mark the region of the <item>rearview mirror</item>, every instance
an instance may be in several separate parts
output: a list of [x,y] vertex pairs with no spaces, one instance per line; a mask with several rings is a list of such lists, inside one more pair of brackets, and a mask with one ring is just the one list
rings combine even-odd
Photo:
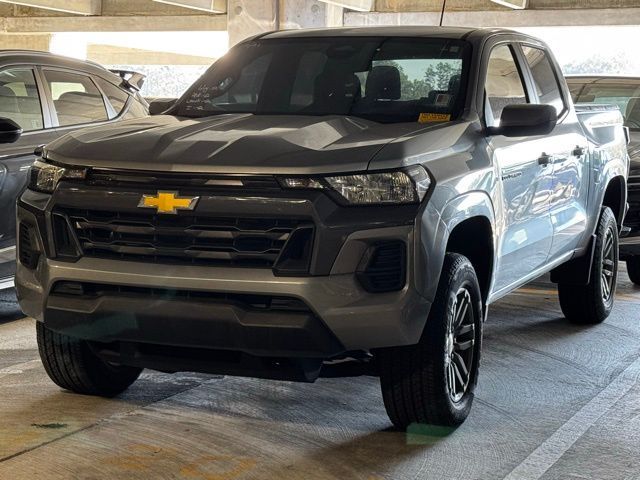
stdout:
[[161,114],[165,112],[172,107],[176,103],[177,99],[173,98],[159,98],[151,101],[149,105],[149,115],[157,115]]
[[488,127],[487,130],[488,135],[502,135],[508,137],[520,137],[546,135],[552,132],[557,123],[557,113],[555,107],[550,105],[530,104],[512,104],[505,107],[502,112],[500,119],[500,125],[497,127]]
[[17,123],[10,119],[0,117],[0,144],[7,144],[16,142],[20,137],[23,131],[21,127]]

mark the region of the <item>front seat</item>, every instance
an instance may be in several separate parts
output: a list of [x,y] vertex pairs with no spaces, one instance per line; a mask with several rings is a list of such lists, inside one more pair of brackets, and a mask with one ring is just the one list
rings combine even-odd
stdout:
[[398,68],[388,65],[373,67],[367,77],[365,89],[365,99],[368,101],[381,101],[399,100],[401,97],[401,77]]
[[14,91],[10,88],[5,86],[0,86],[0,117],[9,118],[16,121],[20,113],[17,96]]

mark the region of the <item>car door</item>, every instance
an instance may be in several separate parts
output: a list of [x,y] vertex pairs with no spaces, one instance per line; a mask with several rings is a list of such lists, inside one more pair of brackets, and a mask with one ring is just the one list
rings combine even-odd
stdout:
[[558,114],[558,123],[546,140],[546,151],[553,166],[553,178],[550,196],[550,209],[551,221],[554,229],[549,261],[553,262],[577,248],[587,227],[587,201],[589,190],[589,182],[588,144],[574,112],[570,109],[565,90],[556,74],[559,71],[550,53],[541,46],[522,44],[522,51],[534,90],[535,102],[554,106]]
[[[546,263],[550,251],[553,232],[549,209],[549,202],[553,169],[546,151],[548,147],[544,137],[527,137],[511,138],[500,135],[495,135],[487,138],[489,151],[496,169],[498,184],[494,199],[498,222],[498,255],[494,288],[496,292],[507,290],[528,279]],[[521,57],[516,45],[501,43],[493,47],[487,59],[487,72],[485,82],[485,94],[484,117],[488,127],[499,126],[501,112],[508,104],[531,103],[528,82],[520,65]]]
[[42,85],[37,82],[37,75],[34,66],[8,66],[0,70],[0,117],[10,118],[22,127],[23,133],[17,142],[10,144],[0,144],[0,280],[13,275],[15,267],[15,201],[26,185],[29,168],[34,160],[34,149],[39,145],[45,144],[57,138],[57,133],[51,127],[51,123],[46,104],[42,101],[44,97]]

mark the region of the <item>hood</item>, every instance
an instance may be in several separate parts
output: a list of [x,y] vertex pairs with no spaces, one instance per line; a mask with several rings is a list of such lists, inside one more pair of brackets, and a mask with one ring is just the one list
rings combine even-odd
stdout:
[[335,116],[277,116],[242,114],[227,114],[195,119],[161,115],[84,129],[68,134],[48,145],[44,152],[49,160],[72,165],[120,169],[239,174],[315,174],[366,170],[371,159],[385,145],[397,138],[426,127],[417,123],[381,124],[353,117]]

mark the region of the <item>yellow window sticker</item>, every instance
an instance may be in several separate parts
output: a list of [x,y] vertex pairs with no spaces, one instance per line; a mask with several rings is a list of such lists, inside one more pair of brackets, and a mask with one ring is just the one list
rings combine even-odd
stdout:
[[418,120],[419,123],[426,123],[441,122],[450,121],[451,117],[451,114],[429,113],[421,113]]

